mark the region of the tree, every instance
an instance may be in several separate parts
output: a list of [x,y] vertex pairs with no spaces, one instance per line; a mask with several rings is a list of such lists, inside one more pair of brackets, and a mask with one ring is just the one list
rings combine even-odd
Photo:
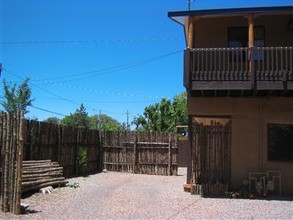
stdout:
[[6,100],[1,103],[5,110],[8,112],[24,111],[25,114],[29,112],[27,109],[27,107],[32,105],[33,99],[31,99],[31,90],[28,84],[29,82],[29,78],[26,78],[23,83],[19,85],[15,84],[7,83],[5,79],[3,80],[4,94]]
[[173,101],[164,98],[158,103],[153,104],[146,107],[143,114],[134,118],[135,119],[131,122],[136,126],[136,130],[139,129],[150,131],[161,131],[174,132],[177,125],[185,125],[188,123],[187,104],[187,96],[186,91],[174,97]]
[[73,126],[79,126],[83,127],[90,128],[91,123],[87,112],[86,113],[86,109],[82,103],[80,107],[80,108],[76,110],[74,114],[70,114],[69,116],[65,116],[61,121],[61,124]]
[[56,124],[60,124],[60,119],[56,117],[50,117],[46,119],[45,118],[44,122]]
[[123,129],[123,126],[116,120],[109,116],[105,114],[100,114],[102,115],[94,115],[90,117],[90,121],[91,121],[92,128],[101,128],[101,130],[106,131],[118,131]]
[[139,115],[135,117],[134,118],[131,124],[134,125],[135,125],[135,130],[142,130],[146,123],[146,121],[144,117],[140,115]]
[[174,113],[175,122],[175,126],[180,125],[186,125],[188,124],[188,120],[187,103],[187,94],[186,92],[182,92],[174,97],[173,103]]
[[159,107],[159,103],[155,103],[154,105],[150,105],[144,109],[144,113],[143,114],[145,118],[146,123],[145,124],[143,127],[145,130],[152,131],[158,131],[160,130],[159,123],[160,116]]

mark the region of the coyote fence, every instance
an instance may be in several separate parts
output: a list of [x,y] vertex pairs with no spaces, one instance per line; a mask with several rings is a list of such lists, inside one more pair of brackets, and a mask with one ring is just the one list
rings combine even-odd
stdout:
[[1,158],[1,208],[3,212],[11,212],[15,214],[20,214],[21,191],[22,175],[22,155],[24,135],[24,123],[25,121],[22,116],[23,114],[22,112],[14,113],[9,113],[7,114],[0,112],[0,136]]
[[78,127],[66,126],[49,123],[34,121],[26,121],[26,135],[24,151],[24,160],[50,160],[58,162],[63,168],[63,173],[65,177],[69,177],[84,174],[93,173],[101,171],[101,157],[100,144],[99,131],[97,130]]
[[103,163],[103,168],[110,171],[125,172],[144,174],[163,175],[177,175],[178,165],[177,163],[178,159],[178,155],[177,136],[173,134],[154,132],[131,132],[103,132],[102,135]]

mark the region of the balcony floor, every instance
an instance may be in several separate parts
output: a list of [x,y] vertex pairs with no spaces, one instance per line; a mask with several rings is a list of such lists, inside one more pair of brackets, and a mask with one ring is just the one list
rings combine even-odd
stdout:
[[193,91],[189,91],[191,96],[194,97],[293,97],[293,90],[191,90]]

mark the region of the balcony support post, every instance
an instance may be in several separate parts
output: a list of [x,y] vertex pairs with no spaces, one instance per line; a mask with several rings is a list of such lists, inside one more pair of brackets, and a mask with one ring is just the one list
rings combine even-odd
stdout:
[[187,90],[191,88],[192,82],[190,67],[191,62],[190,59],[191,55],[190,48],[186,48],[188,49],[185,49],[184,54],[184,76],[183,80],[184,86]]
[[249,15],[248,16],[248,59],[249,71],[251,78],[251,88],[254,89],[256,85],[255,84],[255,79],[254,62],[253,52],[254,48],[254,16],[255,15],[251,14]]
[[194,23],[195,19],[190,17],[187,20],[187,22],[185,26],[185,27],[187,30],[186,29],[187,41],[187,47],[189,48],[193,48],[193,42],[194,38],[193,40],[194,32]]

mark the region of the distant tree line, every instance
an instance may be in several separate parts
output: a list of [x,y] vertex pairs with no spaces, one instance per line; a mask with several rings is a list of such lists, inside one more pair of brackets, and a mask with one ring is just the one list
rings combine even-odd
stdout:
[[[185,125],[188,123],[187,104],[187,98],[186,91],[177,95],[171,100],[164,98],[159,102],[145,107],[143,114],[135,116],[131,123],[135,130],[144,131],[159,131],[174,132],[177,125]],[[46,122],[74,126],[79,126],[94,129],[99,129],[108,131],[129,130],[130,126],[119,122],[106,114],[102,114],[89,116],[84,105],[82,103],[79,108],[75,110],[75,112],[61,119],[54,117],[50,117],[44,120]],[[27,107],[32,106],[33,99],[31,97],[31,90],[28,84],[30,79],[26,78],[20,85],[10,84],[3,80],[4,94],[4,99],[1,103],[4,108],[7,112],[12,111],[19,111],[23,109],[24,113],[28,113]]]

